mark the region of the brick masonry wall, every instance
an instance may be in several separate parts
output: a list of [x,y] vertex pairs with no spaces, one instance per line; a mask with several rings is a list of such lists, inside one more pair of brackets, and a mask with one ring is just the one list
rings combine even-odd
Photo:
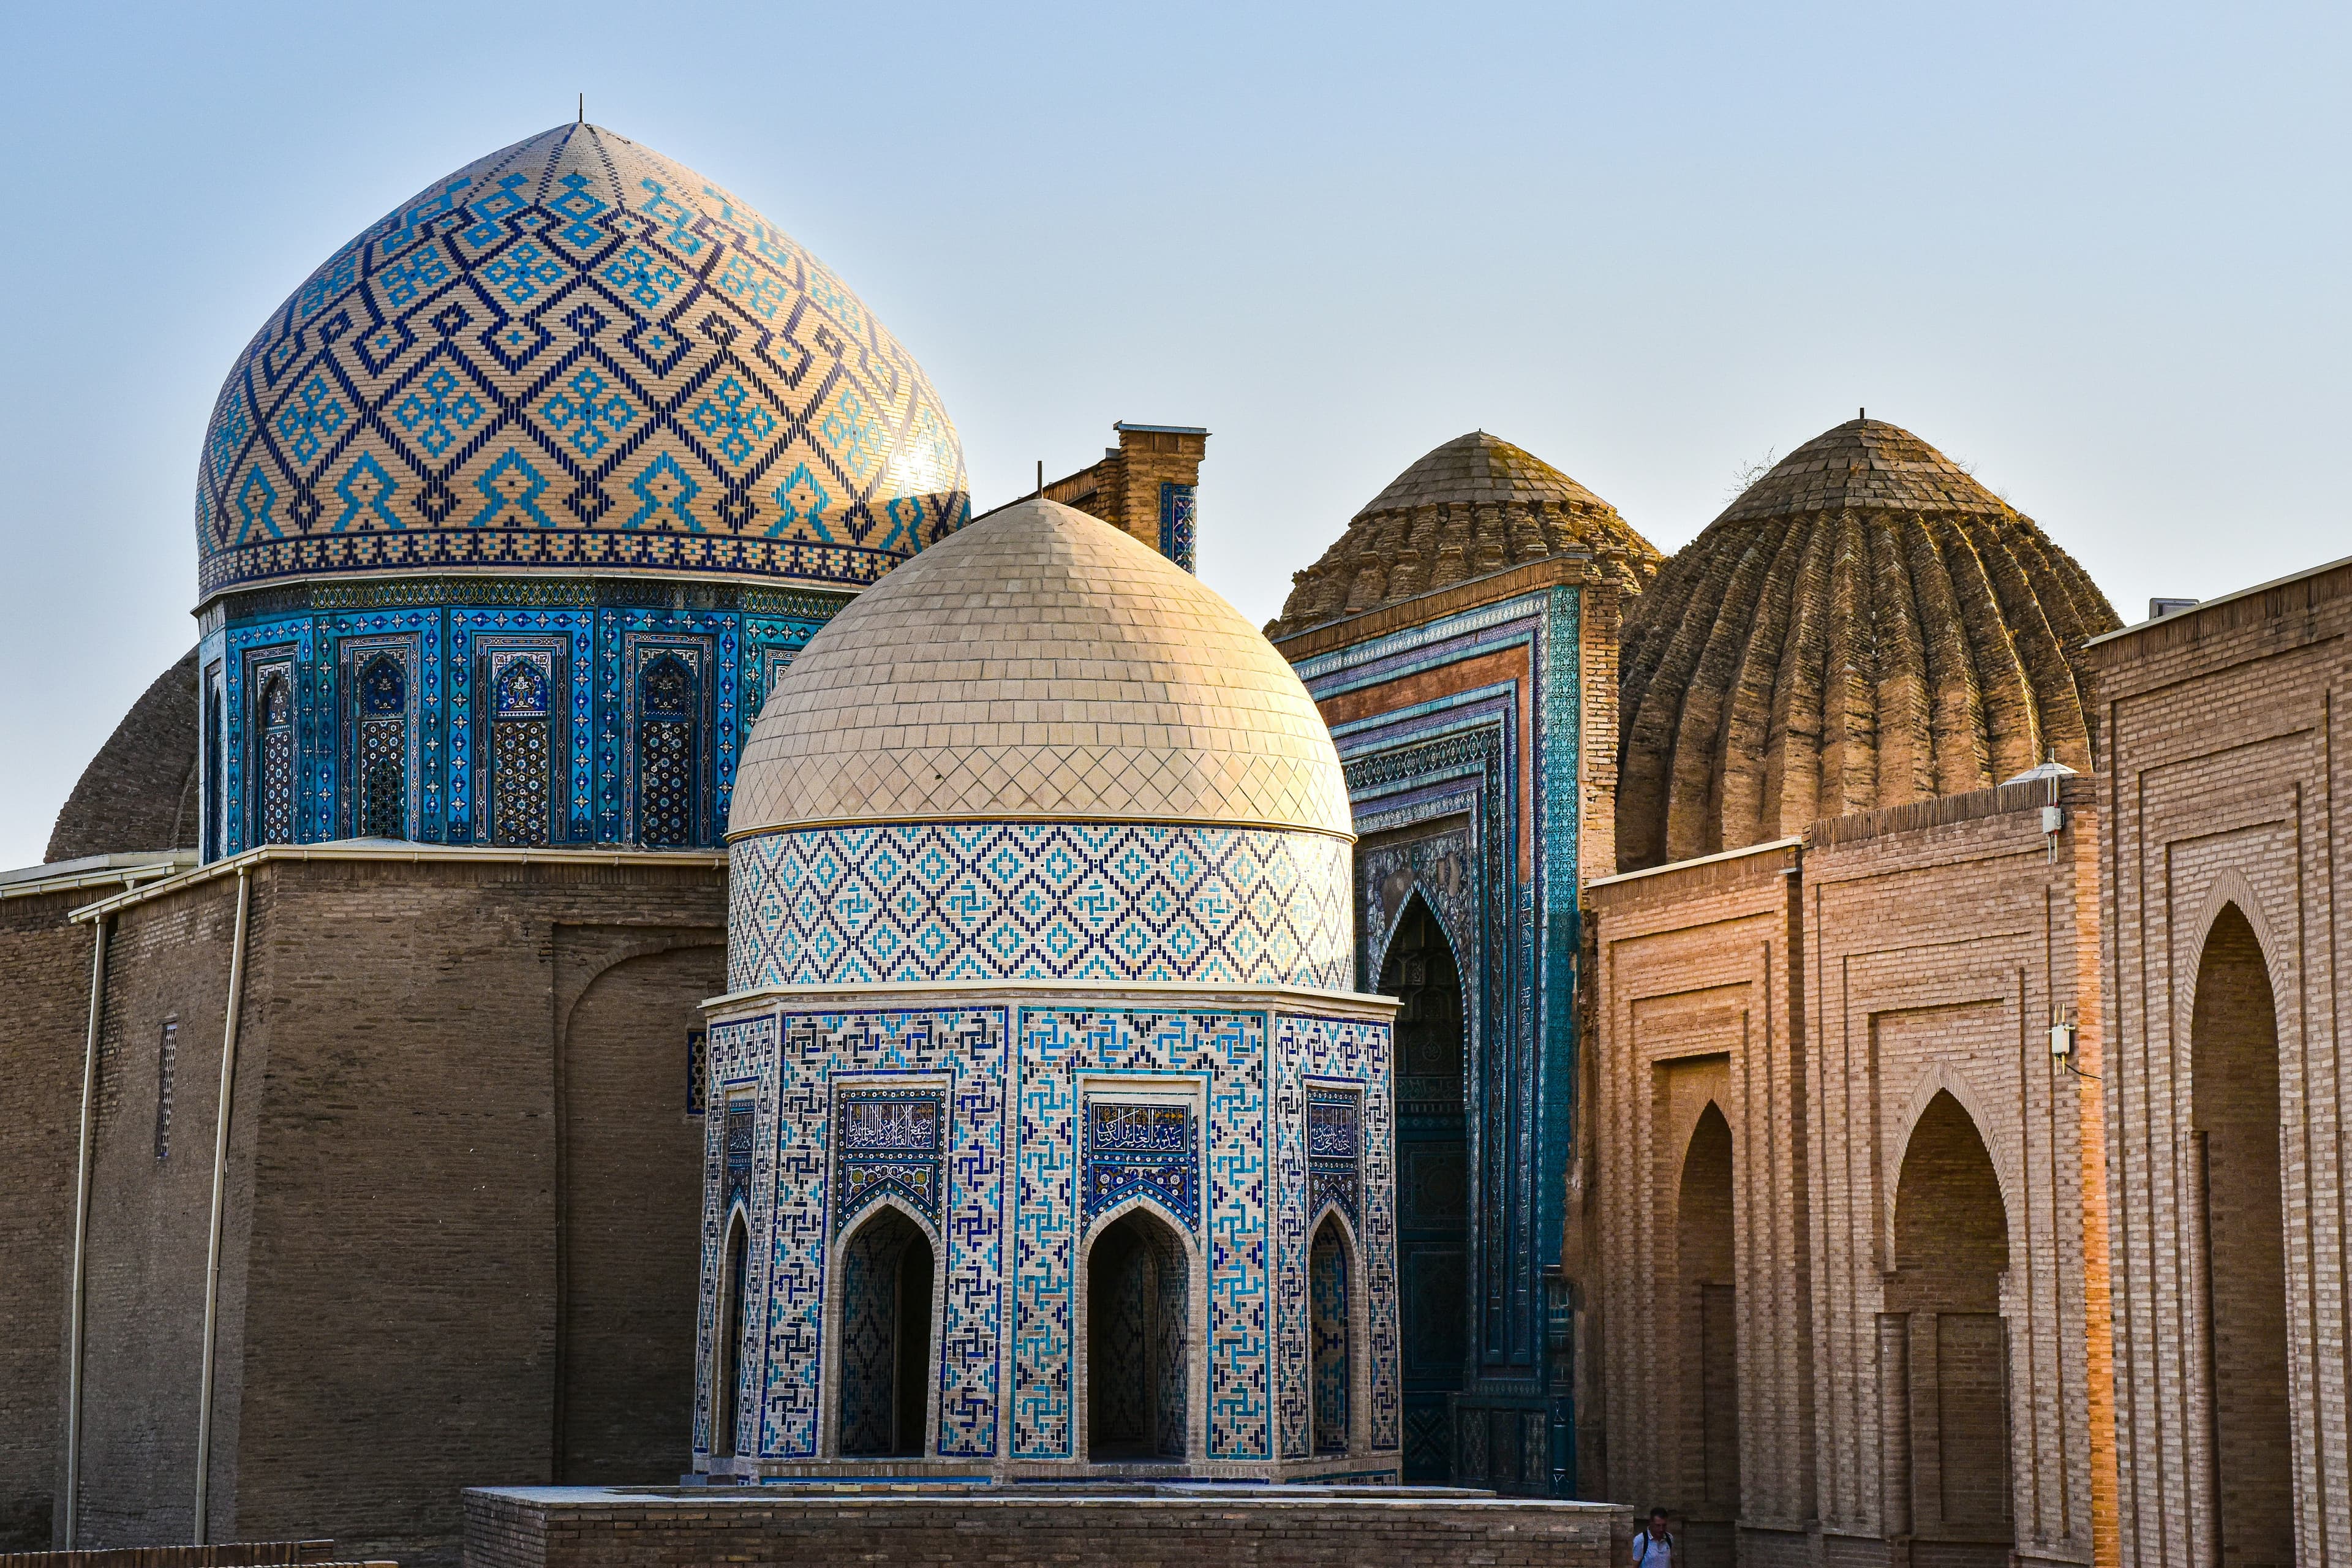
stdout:
[[0,1550],[40,1550],[49,1546],[63,1367],[59,1331],[69,1271],[80,1093],[87,1022],[91,933],[66,922],[67,909],[94,895],[86,891],[8,899],[0,908]]
[[[2352,688],[2352,566],[2337,566],[2171,616],[2091,648],[2102,750],[2104,959],[2122,1550],[2125,1562],[2177,1565],[2252,1558],[2217,1538],[2216,1497],[2231,1481],[2214,1467],[2213,1435],[2233,1442],[2231,1412],[2216,1409],[2208,1322],[2199,1133],[2223,1131],[2199,1100],[2199,1038],[2198,973],[2227,906],[2240,910],[2260,951],[2274,1011],[2277,1145],[2285,1368],[2263,1371],[2273,1406],[2284,1384],[2296,1562],[2352,1561],[2352,1430],[2347,1430],[2347,1195],[2344,1119],[2352,1070],[2342,1056],[2346,982],[2338,956],[2352,825],[2333,805],[2351,779],[2337,723]],[[2244,1030],[2259,1001],[2243,997],[2211,1016],[2224,1030]],[[2210,1218],[2223,1224],[2231,1196],[2225,1181]]]
[[[1731,1131],[1738,1427],[1738,1554],[1742,1562],[2008,1561],[2011,1531],[2020,1561],[2089,1562],[2095,1532],[2088,1274],[2084,1255],[2083,1163],[2083,1080],[2051,1060],[2051,1016],[2079,1016],[2093,905],[2077,836],[2096,834],[2091,780],[2063,784],[2071,825],[2053,847],[2041,829],[2047,786],[2001,788],[1816,825],[1802,845],[1769,847],[1591,887],[1595,933],[1594,1226],[1585,1270],[1606,1304],[1601,1347],[1611,1499],[1683,1513],[1693,1563],[1732,1560],[1724,1491],[1706,1473],[1708,1370],[1704,1284],[1678,1254],[1706,1216],[1684,1216],[1685,1165],[1706,1107],[1720,1109]],[[1911,1273],[1896,1234],[1899,1184],[1918,1192]]]
[[1282,1487],[1251,1496],[962,1494],[853,1493],[730,1496],[726,1489],[682,1495],[469,1491],[466,1497],[466,1568],[659,1568],[729,1562],[770,1564],[1035,1563],[1143,1568],[1200,1563],[1255,1568],[1419,1568],[1425,1563],[1472,1563],[1499,1568],[1602,1568],[1625,1561],[1633,1527],[1630,1510],[1591,1504],[1420,1498],[1350,1498]]
[[[1864,1541],[1914,1537],[1915,1552],[1940,1541],[1951,1561],[2003,1562],[2011,1532],[2021,1562],[2084,1563],[2093,1552],[2093,1476],[2081,1177],[2084,1080],[2053,1062],[2047,1042],[2052,1017],[2081,1017],[2080,930],[2095,910],[2072,836],[2096,834],[2093,781],[2074,777],[2061,791],[2069,826],[2054,846],[2041,830],[2047,784],[2000,787],[1821,825],[1803,855],[1807,1044],[1813,1093],[1815,1363],[1821,1521],[1824,1533]],[[2007,1356],[2009,1461],[2002,1458],[1997,1377]],[[2011,1487],[2007,1510],[1998,1498],[2004,1465]]]
[[[1801,1535],[1811,1511],[1810,1331],[1800,1057],[1795,1052],[1802,993],[1793,975],[1795,849],[1783,846],[1589,889],[1597,940],[1593,1094],[1587,1131],[1593,1168],[1592,1226],[1580,1286],[1594,1310],[1606,1451],[1580,1453],[1580,1473],[1601,1476],[1605,1497],[1641,1508],[1663,1504],[1686,1521],[1684,1558],[1701,1568],[1734,1560],[1733,1519]],[[1696,1354],[1704,1302],[1675,1299],[1686,1285],[1680,1198],[1691,1143],[1710,1104],[1721,1113],[1732,1139],[1734,1319],[1740,1350],[1737,1376],[1740,1474],[1737,1515],[1703,1471],[1706,1362]]]
[[[331,1532],[350,1554],[440,1563],[456,1558],[460,1487],[495,1479],[543,1484],[571,1472],[660,1481],[685,1468],[701,1134],[686,1115],[687,1031],[722,981],[723,872],[714,862],[626,858],[608,866],[523,863],[493,855],[417,863],[266,859],[256,869],[234,1109],[213,1463],[214,1535]],[[89,1545],[185,1540],[189,1526],[205,1226],[236,878],[226,876],[131,907],[120,915],[109,983],[94,1233],[84,1504]],[[168,1016],[180,1020],[173,1136],[167,1161],[152,1154],[154,1037]]]

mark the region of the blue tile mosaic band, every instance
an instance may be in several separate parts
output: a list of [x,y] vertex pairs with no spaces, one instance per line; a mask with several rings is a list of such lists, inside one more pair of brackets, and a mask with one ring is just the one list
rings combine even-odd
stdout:
[[961,444],[923,371],[835,276],[761,216],[703,177],[599,127],[566,124],[501,150],[437,181],[336,251],[271,316],[241,355],[217,397],[200,463],[197,505],[202,591],[319,574],[481,569],[726,574],[863,586],[967,516]]
[[1349,846],[1328,836],[1284,830],[1171,826],[979,823],[804,829],[739,840],[731,850],[729,988],[739,991],[764,986],[1007,979],[1160,981],[1345,988],[1353,972]]

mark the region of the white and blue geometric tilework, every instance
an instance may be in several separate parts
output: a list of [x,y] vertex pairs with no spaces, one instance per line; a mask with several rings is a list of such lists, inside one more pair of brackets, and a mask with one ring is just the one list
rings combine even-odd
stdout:
[[721,574],[862,587],[961,522],[968,511],[961,443],[920,367],[829,269],[727,190],[600,126],[565,124],[507,147],[436,181],[337,250],[263,323],[222,386],[200,459],[197,512],[202,593],[320,573],[541,568]]
[[1345,989],[1353,970],[1349,846],[1330,835],[1285,830],[1188,826],[1012,822],[808,828],[738,840],[731,850],[729,988],[1002,979],[1183,982]]

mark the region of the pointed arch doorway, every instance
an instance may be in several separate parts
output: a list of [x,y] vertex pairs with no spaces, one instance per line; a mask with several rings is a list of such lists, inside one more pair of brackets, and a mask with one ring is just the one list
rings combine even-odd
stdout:
[[1383,960],[1378,990],[1402,1001],[1395,1026],[1398,1173],[1397,1247],[1404,1398],[1403,1479],[1409,1484],[1446,1484],[1453,1479],[1449,1396],[1462,1390],[1470,1344],[1468,1168],[1466,1157],[1466,1019],[1462,973],[1446,933],[1418,890],[1409,897]]

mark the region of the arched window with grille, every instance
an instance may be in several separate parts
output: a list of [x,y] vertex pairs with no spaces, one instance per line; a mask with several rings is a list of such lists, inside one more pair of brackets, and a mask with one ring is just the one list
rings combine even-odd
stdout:
[[291,665],[275,665],[261,668],[254,700],[251,781],[251,842],[255,845],[294,842],[295,837],[296,753],[295,705]]
[[553,681],[552,659],[547,655],[524,652],[492,660],[490,682],[490,824],[493,841],[501,844],[533,846],[549,842]]
[[365,661],[357,680],[355,757],[357,831],[361,837],[390,838],[408,837],[407,786],[408,679],[403,662],[392,652],[381,652]]
[[648,849],[688,847],[697,841],[698,760],[696,742],[698,681],[685,659],[666,652],[646,663],[639,676],[636,782],[638,841]]

